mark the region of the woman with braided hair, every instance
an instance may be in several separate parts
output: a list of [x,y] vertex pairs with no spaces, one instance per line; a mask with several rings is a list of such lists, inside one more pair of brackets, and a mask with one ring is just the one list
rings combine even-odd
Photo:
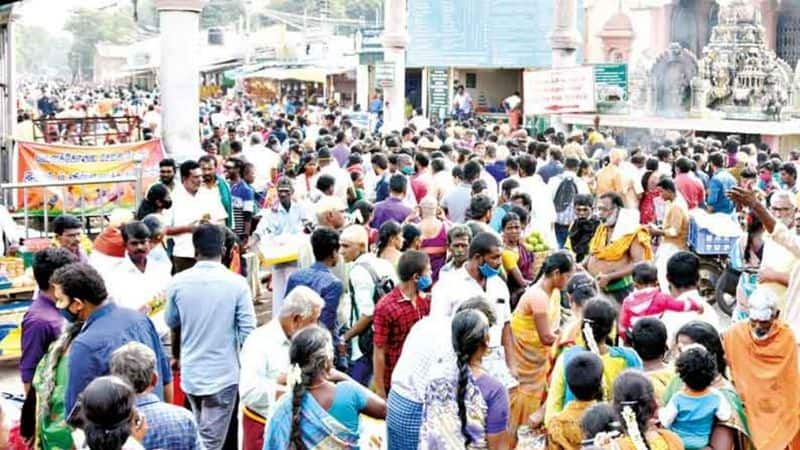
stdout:
[[452,320],[452,345],[456,355],[457,363],[456,373],[452,373],[452,367],[440,368],[445,374],[433,378],[426,389],[419,445],[422,450],[477,449],[505,450],[510,448],[507,430],[509,421],[509,400],[505,386],[482,369],[482,360],[489,348],[489,334],[490,322],[485,314],[475,309],[459,311]]
[[618,376],[614,383],[613,390],[613,406],[624,434],[617,438],[608,446],[603,448],[617,448],[621,450],[684,450],[684,445],[680,438],[670,431],[657,427],[655,418],[658,407],[651,382],[643,373],[637,370],[626,370]]
[[608,400],[611,396],[611,389],[617,376],[626,369],[634,368],[642,369],[643,365],[642,361],[633,349],[614,345],[612,334],[617,314],[616,310],[610,302],[601,298],[596,298],[588,301],[584,306],[581,331],[584,345],[576,345],[563,351],[556,361],[550,380],[546,403],[544,425],[548,427],[553,418],[569,403],[577,399],[566,383],[566,367],[575,356],[587,351],[597,354],[603,362],[603,399]]
[[328,378],[333,366],[334,351],[330,333],[320,326],[314,325],[299,331],[293,336],[289,352],[291,366],[286,377],[287,388],[292,392],[281,398],[268,424],[263,450],[280,449],[302,450],[322,448],[329,449],[350,449],[359,447],[359,417],[360,413],[383,420],[386,414],[386,404],[382,399],[351,380],[335,384]]

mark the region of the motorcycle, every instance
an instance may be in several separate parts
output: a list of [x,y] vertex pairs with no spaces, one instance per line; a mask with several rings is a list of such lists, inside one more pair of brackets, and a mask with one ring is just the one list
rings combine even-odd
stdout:
[[718,304],[720,309],[730,317],[736,304],[736,289],[739,277],[739,273],[728,264],[728,259],[726,255],[698,255],[700,259],[698,290],[701,296],[706,299],[709,305]]

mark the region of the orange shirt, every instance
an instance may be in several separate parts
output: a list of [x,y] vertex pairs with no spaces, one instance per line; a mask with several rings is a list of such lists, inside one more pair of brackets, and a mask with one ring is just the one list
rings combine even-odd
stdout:
[[597,182],[596,193],[598,197],[609,192],[615,192],[621,194],[623,193],[624,185],[623,175],[619,168],[616,165],[610,164],[597,172],[596,176]]

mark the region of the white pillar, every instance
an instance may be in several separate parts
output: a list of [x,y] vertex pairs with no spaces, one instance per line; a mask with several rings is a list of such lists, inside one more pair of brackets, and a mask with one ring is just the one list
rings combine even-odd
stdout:
[[405,123],[404,113],[405,109],[405,51],[408,43],[407,26],[406,0],[385,0],[384,18],[385,28],[383,37],[384,53],[384,61],[394,62],[394,81],[392,87],[384,89],[384,130],[401,130]]
[[[576,27],[576,0],[554,0],[554,26],[550,38],[552,53],[552,68],[560,68],[574,66],[576,65],[576,53],[581,41],[581,37]],[[560,115],[551,115],[551,126],[558,131],[566,131]]]
[[576,63],[576,53],[581,41],[581,37],[576,27],[576,0],[554,0],[554,26],[550,38],[552,50],[552,67],[556,68],[574,66]]
[[200,69],[199,64],[200,41],[199,26],[200,13],[209,0],[155,0],[155,5],[159,12],[161,39],[161,59],[159,81],[162,110],[162,134],[166,153],[180,162],[189,159],[195,159],[201,155],[198,114],[199,108]]
[[363,64],[358,64],[356,71],[356,91],[357,89],[356,103],[361,106],[362,111],[368,111],[369,105],[369,94],[370,90],[369,79],[369,65]]

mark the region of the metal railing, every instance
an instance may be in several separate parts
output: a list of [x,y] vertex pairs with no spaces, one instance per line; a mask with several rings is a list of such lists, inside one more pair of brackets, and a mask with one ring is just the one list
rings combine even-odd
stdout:
[[[136,176],[130,177],[104,178],[69,181],[61,181],[14,183],[8,183],[0,184],[0,189],[4,193],[9,190],[22,190],[23,204],[23,221],[25,229],[25,238],[29,239],[30,227],[30,213],[27,193],[29,189],[41,188],[45,194],[49,189],[61,187],[62,192],[62,198],[66,198],[65,188],[75,185],[79,190],[79,204],[81,220],[88,226],[86,210],[84,206],[84,199],[83,190],[84,186],[106,184],[135,183],[135,205],[140,205],[142,198],[143,188],[142,175],[143,171],[141,162],[136,164]],[[49,202],[45,200],[43,204],[43,233],[46,237],[49,230]],[[102,216],[106,210],[103,205],[98,215]],[[113,205],[118,205],[120,196]],[[101,229],[105,225],[101,219]],[[107,209],[108,213],[114,208]],[[46,200],[46,195],[42,196]]]

